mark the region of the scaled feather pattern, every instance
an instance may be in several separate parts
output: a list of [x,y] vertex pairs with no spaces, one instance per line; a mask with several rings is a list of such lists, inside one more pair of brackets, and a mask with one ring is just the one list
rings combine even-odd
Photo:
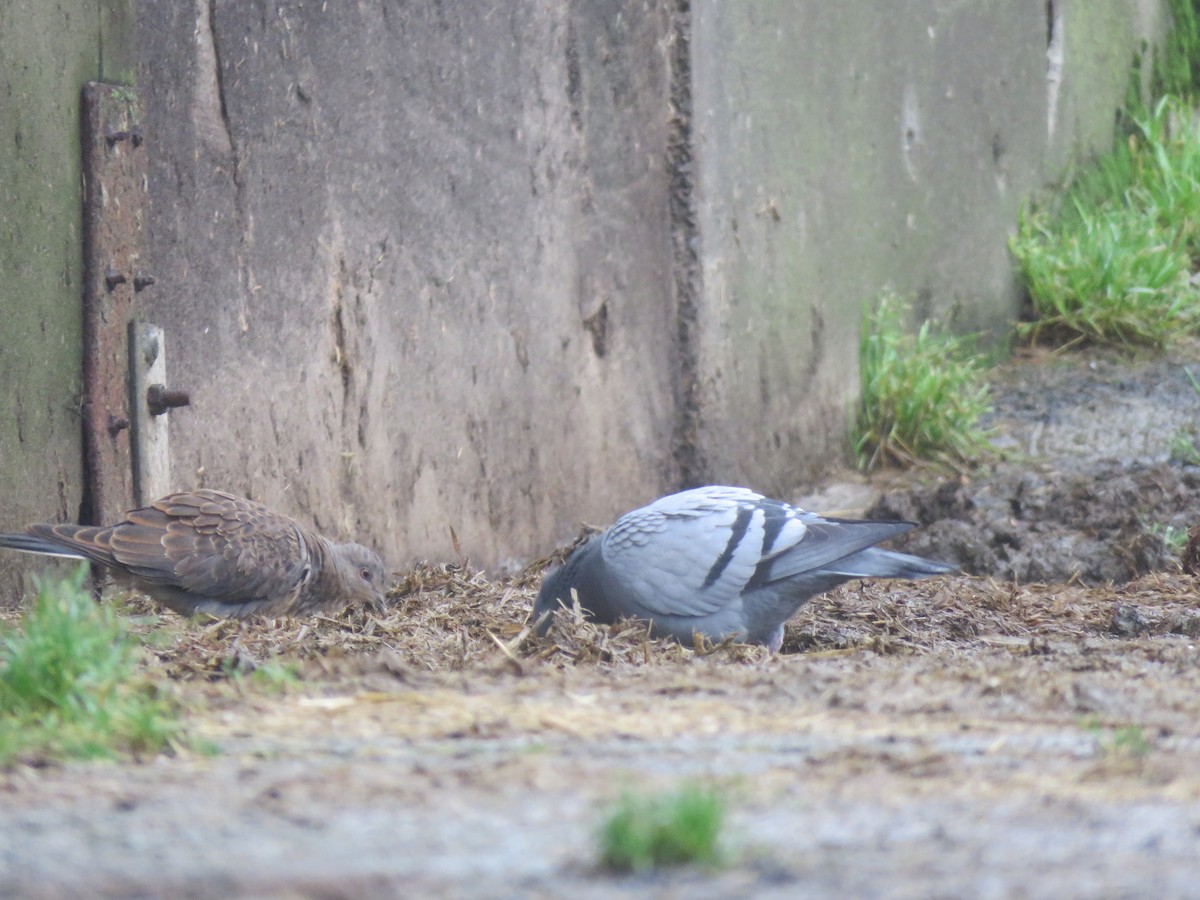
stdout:
[[306,615],[339,610],[362,602],[381,602],[387,586],[385,567],[376,552],[356,543],[336,543],[259,503],[219,491],[205,489],[174,493],[127,513],[125,519],[115,525],[33,524],[22,533],[0,534],[0,547],[38,554],[85,559],[107,566],[117,578],[182,614],[206,613],[224,617]]

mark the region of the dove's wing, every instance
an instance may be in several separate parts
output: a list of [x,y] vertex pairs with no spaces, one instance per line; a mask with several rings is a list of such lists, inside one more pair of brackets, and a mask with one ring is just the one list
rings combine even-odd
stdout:
[[128,573],[150,589],[161,588],[168,592],[182,591],[195,600],[208,599],[234,604],[284,598],[312,575],[308,546],[299,525],[251,501],[213,490],[175,493],[129,513],[122,523],[102,528],[67,525],[34,525],[28,530],[44,544],[54,544]]
[[181,589],[194,596],[235,603],[285,597],[312,575],[308,548],[300,527],[293,520],[272,512],[252,501],[215,491],[198,491],[172,494],[130,515],[128,521],[114,529],[110,544],[114,557],[134,574],[149,583]]
[[603,537],[602,551],[608,572],[649,614],[668,616],[707,616],[738,602],[745,591],[816,569],[910,527],[907,523],[864,523],[825,519],[743,488],[712,486],[671,495],[622,517]]

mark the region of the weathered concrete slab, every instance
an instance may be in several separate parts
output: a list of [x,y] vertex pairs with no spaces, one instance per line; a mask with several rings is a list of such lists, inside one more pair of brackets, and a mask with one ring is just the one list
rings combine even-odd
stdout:
[[358,533],[396,562],[452,555],[451,526],[472,558],[493,563],[528,554],[575,530],[580,519],[611,515],[613,501],[649,497],[670,485],[672,319],[664,154],[667,15],[652,3],[458,5],[197,3],[143,8],[141,90],[147,104],[158,290],[149,311],[172,343],[172,382],[191,392],[193,410],[172,422],[173,472],[179,485],[205,484],[248,493],[338,534]]

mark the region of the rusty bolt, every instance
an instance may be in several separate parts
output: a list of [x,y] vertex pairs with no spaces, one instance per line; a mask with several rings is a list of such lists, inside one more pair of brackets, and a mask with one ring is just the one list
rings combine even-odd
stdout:
[[120,130],[116,129],[111,125],[107,125],[104,130],[105,139],[110,148],[117,143],[122,141],[129,140],[135,148],[140,146],[144,140],[144,133],[141,124],[135,124],[126,130]]
[[105,138],[107,143],[110,147],[119,142],[130,138],[131,134],[129,130],[117,130],[111,125],[106,125],[104,131]]
[[130,421],[124,417],[119,417],[110,412],[108,418],[107,429],[111,437],[115,437],[118,433],[130,427]]
[[105,271],[104,278],[107,290],[111,293],[117,285],[126,283],[127,279],[125,275],[121,274],[112,264],[109,264]]
[[135,292],[140,292],[144,289],[156,283],[155,277],[139,270],[135,272],[133,281]]
[[165,414],[169,409],[190,405],[190,397],[187,391],[168,389],[164,384],[153,384],[148,387],[146,399],[149,410],[155,416]]

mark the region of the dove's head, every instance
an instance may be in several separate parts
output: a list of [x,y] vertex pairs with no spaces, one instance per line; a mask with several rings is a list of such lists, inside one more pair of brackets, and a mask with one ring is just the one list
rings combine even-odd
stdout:
[[347,592],[346,599],[349,606],[361,603],[384,603],[384,594],[388,587],[386,569],[380,557],[371,549],[355,543],[337,545],[334,556],[342,584]]

